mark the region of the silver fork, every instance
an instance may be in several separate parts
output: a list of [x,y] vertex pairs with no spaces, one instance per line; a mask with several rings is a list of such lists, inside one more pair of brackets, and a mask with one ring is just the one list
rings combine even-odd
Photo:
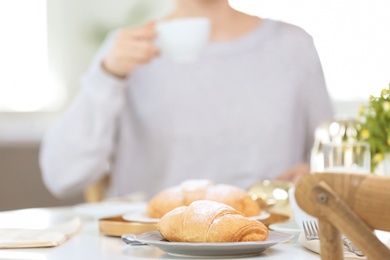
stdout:
[[[302,221],[304,232],[306,239],[311,240],[318,240],[319,238],[319,230],[316,222],[308,221]],[[343,244],[348,248],[350,252],[354,253],[358,256],[364,256],[364,255],[361,250],[358,249],[348,238],[343,235],[342,236]]]
[[319,239],[319,235],[317,223],[316,222],[308,221],[304,221],[302,222],[303,226],[304,232],[306,239],[311,240],[317,240]]

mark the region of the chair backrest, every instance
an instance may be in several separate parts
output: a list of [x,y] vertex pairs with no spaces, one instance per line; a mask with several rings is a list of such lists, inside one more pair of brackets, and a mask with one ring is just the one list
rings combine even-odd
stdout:
[[338,260],[343,258],[341,238],[341,233],[346,236],[370,259],[390,259],[390,251],[375,235],[373,230],[379,230],[390,231],[390,177],[347,173],[316,173],[305,176],[298,181],[295,191],[295,195],[298,205],[306,212],[318,218],[319,226],[321,250],[321,259],[327,259]]

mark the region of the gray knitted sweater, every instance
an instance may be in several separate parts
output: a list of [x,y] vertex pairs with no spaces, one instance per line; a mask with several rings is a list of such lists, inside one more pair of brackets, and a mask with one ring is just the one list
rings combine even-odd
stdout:
[[332,116],[332,108],[325,84],[322,69],[312,38],[301,28],[282,22],[266,19],[256,29],[241,37],[230,41],[209,43],[198,61],[190,63],[175,63],[161,55],[149,64],[139,67],[125,81],[108,76],[100,67],[102,57],[112,45],[115,33],[111,34],[97,55],[90,69],[83,79],[80,93],[63,116],[48,132],[43,140],[40,161],[45,184],[55,195],[62,196],[78,191],[101,177],[107,170],[108,161],[112,158],[110,196],[114,196],[143,191],[150,197],[162,189],[188,179],[207,178],[215,182],[232,184],[245,188],[256,181],[274,178],[295,164],[308,161],[315,128],[322,121]]

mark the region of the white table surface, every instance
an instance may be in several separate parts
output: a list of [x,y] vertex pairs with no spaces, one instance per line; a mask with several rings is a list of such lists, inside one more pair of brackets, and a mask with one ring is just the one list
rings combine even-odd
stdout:
[[[155,247],[149,246],[124,246],[120,238],[116,237],[110,237],[99,233],[98,220],[90,218],[83,217],[81,230],[74,236],[64,243],[56,247],[48,248],[20,249],[0,249],[0,259],[18,259],[51,260],[63,260],[78,259],[82,260],[97,259],[117,260],[146,259],[183,259],[168,254]],[[8,227],[24,228],[22,227],[44,228],[59,224],[72,217],[76,214],[71,207],[57,208],[28,209],[13,211],[8,211],[0,212],[0,228]],[[268,249],[259,255],[236,259],[268,259],[311,260],[316,260],[321,259],[319,255],[309,251],[300,246],[295,238],[285,243],[276,245]],[[185,258],[188,259],[198,259],[196,258]]]

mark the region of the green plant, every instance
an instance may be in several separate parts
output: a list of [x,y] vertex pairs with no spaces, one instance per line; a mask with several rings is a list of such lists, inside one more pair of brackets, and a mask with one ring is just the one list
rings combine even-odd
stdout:
[[380,96],[376,97],[372,95],[369,98],[369,103],[365,106],[361,106],[359,110],[359,116],[360,122],[358,125],[358,134],[357,136],[360,141],[365,141],[370,144],[371,152],[371,171],[374,172],[379,163],[384,159],[386,153],[390,153],[390,83],[387,89],[382,89]]

